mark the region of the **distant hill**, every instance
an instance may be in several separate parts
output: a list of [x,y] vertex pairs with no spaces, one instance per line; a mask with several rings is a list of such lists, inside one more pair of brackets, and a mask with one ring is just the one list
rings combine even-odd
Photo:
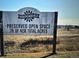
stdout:
[[72,28],[79,29],[79,25],[57,25],[57,28],[64,28],[68,27]]

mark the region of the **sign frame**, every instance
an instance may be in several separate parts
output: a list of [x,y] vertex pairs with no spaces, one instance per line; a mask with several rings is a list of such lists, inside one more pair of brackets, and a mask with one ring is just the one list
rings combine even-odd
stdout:
[[1,52],[1,56],[4,56],[4,44],[3,33],[3,26],[2,15],[2,11],[0,11],[0,47],[1,51],[0,52]]
[[53,54],[56,54],[56,45],[57,41],[56,43],[57,35],[57,22],[58,16],[58,12],[55,12],[55,16],[54,25],[54,29],[53,33],[54,31],[53,40],[54,41],[53,48]]

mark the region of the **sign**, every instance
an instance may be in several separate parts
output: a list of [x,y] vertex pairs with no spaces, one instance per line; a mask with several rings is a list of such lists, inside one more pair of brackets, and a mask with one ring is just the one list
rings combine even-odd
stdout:
[[14,35],[12,34],[21,35],[19,34],[24,35],[52,35],[53,37],[53,41],[52,39],[53,45],[53,52],[55,55],[56,51],[56,40],[57,26],[57,19],[58,13],[56,12],[41,12],[38,10],[34,8],[30,7],[25,7],[27,8],[23,8],[17,11],[0,11],[0,43],[1,41],[0,46],[1,50],[0,53],[1,51],[1,56],[4,56],[4,40],[3,35],[9,35],[7,34],[12,35],[10,34]]
[[3,31],[5,35],[8,34],[18,34],[33,35],[53,35],[54,24],[55,16],[55,12],[41,12],[38,10],[34,8],[28,7],[24,8],[23,8],[17,11],[18,12],[14,11],[3,11],[3,19],[2,17],[3,21]]

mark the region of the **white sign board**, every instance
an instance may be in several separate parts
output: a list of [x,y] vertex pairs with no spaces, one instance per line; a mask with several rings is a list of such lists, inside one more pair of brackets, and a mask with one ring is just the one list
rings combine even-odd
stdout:
[[3,29],[4,35],[9,34],[21,34],[24,35],[22,34],[31,35],[53,35],[54,25],[55,16],[55,12],[41,12],[34,8],[28,7],[24,8],[23,8],[17,11],[3,11],[3,19],[2,17],[3,23]]

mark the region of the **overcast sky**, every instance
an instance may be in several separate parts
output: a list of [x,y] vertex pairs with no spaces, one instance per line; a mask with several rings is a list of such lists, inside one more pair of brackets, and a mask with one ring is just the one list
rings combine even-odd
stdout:
[[69,25],[79,25],[79,0],[0,0],[0,10],[3,11],[16,11],[22,8],[27,7],[33,7],[41,11],[47,11],[51,12],[58,11],[58,24],[64,25],[68,24]]

